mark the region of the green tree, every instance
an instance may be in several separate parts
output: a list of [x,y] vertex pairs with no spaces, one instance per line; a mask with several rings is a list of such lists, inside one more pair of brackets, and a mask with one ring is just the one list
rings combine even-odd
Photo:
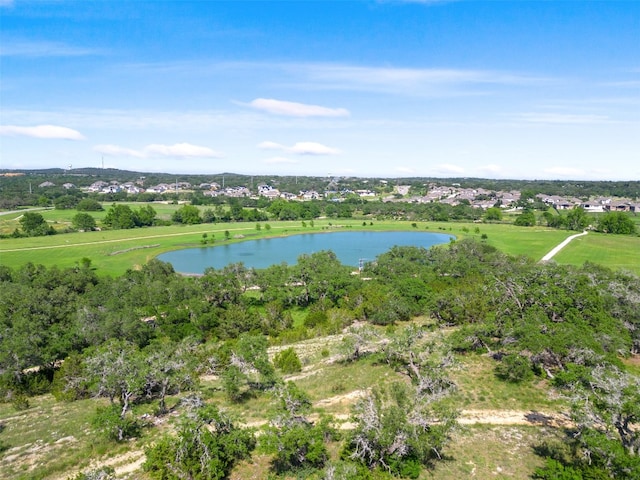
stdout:
[[[148,373],[148,368],[145,364],[143,356],[136,346],[123,340],[109,340],[87,356],[85,363],[92,390],[95,395],[109,398],[111,406],[98,411],[98,426],[109,436],[120,442],[125,439],[132,424],[129,413],[133,400],[144,392]],[[117,398],[119,402],[119,407],[113,403]]]
[[76,206],[76,210],[81,211],[103,211],[104,209],[101,203],[96,200],[87,198],[80,200]]
[[484,220],[489,222],[494,221],[501,221],[502,219],[502,209],[498,207],[492,207],[487,209],[484,215]]
[[579,231],[587,227],[589,223],[589,219],[584,208],[578,207],[569,211],[566,218],[567,229]]
[[284,373],[289,374],[302,371],[302,365],[298,356],[294,348],[293,347],[289,347],[277,353],[274,357],[273,365]]
[[53,201],[55,210],[62,210],[71,209],[75,208],[79,201],[78,197],[71,195],[64,195],[57,198]]
[[637,231],[636,225],[628,215],[623,212],[609,212],[602,216],[598,219],[597,230],[604,233],[619,234],[635,234]]
[[253,390],[263,390],[274,385],[277,377],[274,366],[269,360],[267,349],[268,343],[266,338],[262,335],[252,335],[244,333],[236,341],[231,343],[231,350],[227,367],[222,374],[223,384],[227,396],[234,401],[240,400],[248,393]]
[[90,214],[81,212],[75,215],[72,219],[72,224],[74,228],[78,230],[89,231],[95,230],[96,226],[96,222],[94,218]]
[[151,343],[145,350],[144,360],[147,374],[145,388],[147,396],[158,398],[159,402],[158,410],[160,414],[167,413],[166,400],[166,395],[192,390],[198,383],[196,360],[196,345],[191,339],[186,339],[179,343],[174,343],[165,338]]
[[517,215],[514,224],[518,226],[536,226],[536,219],[535,214],[532,210],[527,210],[521,214]]
[[183,224],[199,224],[203,221],[198,208],[192,205],[184,205],[173,213],[172,217],[172,221]]
[[202,213],[202,222],[205,223],[215,223],[217,219],[214,210],[210,208],[206,208]]
[[41,236],[50,235],[55,233],[54,227],[49,226],[41,214],[33,212],[27,212],[22,215],[19,221],[21,228],[25,235],[30,236]]
[[156,212],[154,208],[150,205],[145,206],[141,207],[137,210],[135,214],[136,218],[136,222],[138,226],[151,226],[154,224],[156,217]]
[[166,435],[146,450],[146,461],[143,466],[152,478],[162,480],[221,480],[228,477],[237,461],[248,458],[255,447],[254,433],[249,430],[236,427],[229,417],[212,405],[204,405],[200,399],[191,399],[194,406],[182,420],[178,428],[177,437]]
[[130,229],[136,227],[136,217],[131,208],[127,205],[117,204],[113,204],[109,209],[103,220],[104,224],[113,229]]
[[428,394],[398,381],[384,388],[374,388],[372,392],[358,402],[354,408],[353,418],[355,426],[348,440],[347,451],[349,458],[361,463],[371,469],[379,469],[388,471],[394,475],[413,478],[418,478],[422,468],[441,458],[440,453],[447,443],[455,424],[455,413],[439,402],[440,396]]
[[279,405],[276,417],[272,419],[264,435],[260,439],[260,447],[265,453],[273,455],[272,466],[276,473],[281,474],[298,470],[311,468],[315,469],[323,467],[328,458],[328,451],[325,443],[327,439],[335,436],[335,432],[329,426],[329,419],[324,419],[315,425],[304,416],[309,412],[311,405],[310,398],[291,381],[284,385],[278,385],[274,392]]

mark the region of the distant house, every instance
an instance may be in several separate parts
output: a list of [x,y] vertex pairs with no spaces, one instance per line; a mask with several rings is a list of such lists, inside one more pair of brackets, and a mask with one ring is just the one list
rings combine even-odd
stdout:
[[579,206],[585,210],[586,212],[595,213],[599,213],[604,212],[604,205],[597,202],[584,202],[579,205]]
[[55,186],[55,184],[49,181],[46,181],[38,185],[41,188],[43,188]]
[[108,183],[103,181],[96,181],[87,188],[87,191],[92,192],[100,192],[104,187],[108,186]]
[[74,184],[70,183],[65,183],[61,186],[63,186],[63,188],[68,189],[76,188],[76,186]]
[[303,200],[312,200],[320,198],[320,197],[319,193],[313,190],[309,190],[311,191],[301,191],[299,197]]
[[375,192],[374,192],[370,190],[356,190],[356,194],[361,197],[375,197]]

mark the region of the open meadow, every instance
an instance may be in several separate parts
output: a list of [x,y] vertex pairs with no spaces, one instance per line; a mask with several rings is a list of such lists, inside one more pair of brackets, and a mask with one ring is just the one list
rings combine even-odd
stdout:
[[[431,222],[384,221],[354,219],[317,219],[312,222],[288,221],[259,222],[260,230],[255,223],[243,222],[150,227],[125,230],[110,230],[64,233],[45,237],[7,238],[0,240],[0,264],[15,267],[28,262],[49,266],[70,267],[87,257],[100,275],[118,275],[131,268],[136,268],[162,253],[172,250],[202,246],[203,234],[209,238],[208,247],[245,240],[303,233],[338,231],[347,228],[377,231],[394,230],[416,230],[449,233],[457,238],[474,237],[510,255],[525,255],[537,261],[573,232],[543,227],[519,227],[509,223]],[[640,275],[640,236],[611,236],[592,233],[585,238],[577,239],[560,252],[554,259],[558,263],[580,265],[588,261],[615,269],[625,269]],[[39,210],[47,222],[60,232],[70,226],[75,210]],[[18,228],[21,213],[0,214],[0,232],[7,234]],[[153,203],[160,220],[169,220],[179,205]],[[106,212],[90,212],[100,223]],[[130,203],[131,209],[145,205]],[[228,240],[224,232],[230,233]]]

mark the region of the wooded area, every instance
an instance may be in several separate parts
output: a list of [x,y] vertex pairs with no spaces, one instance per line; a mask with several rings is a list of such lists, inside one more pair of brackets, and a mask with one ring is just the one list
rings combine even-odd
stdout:
[[[522,385],[543,378],[571,404],[572,420],[563,443],[540,445],[539,454],[549,459],[547,466],[531,473],[536,478],[638,478],[640,474],[640,381],[621,360],[640,353],[640,280],[635,276],[588,264],[581,268],[537,264],[525,257],[509,257],[481,242],[466,240],[435,248],[395,247],[354,275],[328,251],[302,256],[296,265],[277,265],[256,272],[236,263],[220,270],[209,269],[202,277],[182,277],[168,265],[155,260],[120,277],[97,277],[89,262],[70,269],[46,268],[31,264],[15,270],[0,267],[1,393],[17,409],[28,408],[31,396],[51,391],[61,403],[99,396],[109,400],[95,409],[94,430],[118,443],[148,428],[133,411],[140,405],[153,404],[159,417],[176,408],[185,416],[177,432],[148,446],[145,468],[151,478],[226,478],[236,462],[249,457],[253,449],[271,456],[274,476],[301,472],[321,478],[355,478],[418,477],[421,471],[444,458],[460,407],[450,399],[457,386],[448,373],[451,367],[479,354],[493,359],[497,378]],[[309,418],[310,399],[293,383],[284,383],[282,377],[301,368],[295,350],[284,350],[273,359],[266,354],[269,345],[283,345],[331,334],[344,335],[336,361],[345,365],[365,361],[390,367],[396,374],[354,404],[352,430],[337,431],[334,418]],[[200,375],[215,375],[229,403],[271,394],[280,407],[256,441],[252,431],[227,418],[198,389]],[[438,342],[428,335],[441,331]]]

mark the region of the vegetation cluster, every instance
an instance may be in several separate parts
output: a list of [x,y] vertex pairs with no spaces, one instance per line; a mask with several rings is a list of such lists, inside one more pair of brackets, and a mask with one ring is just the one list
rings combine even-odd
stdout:
[[[93,422],[96,433],[117,443],[154,429],[135,412],[153,405],[153,416],[162,417],[172,410],[183,412],[179,427],[148,446],[145,469],[151,478],[226,478],[238,463],[259,452],[270,457],[273,475],[305,475],[320,478],[419,478],[422,470],[446,459],[448,442],[457,425],[456,385],[448,372],[459,362],[477,356],[489,356],[495,364],[495,375],[504,382],[522,384],[543,378],[568,399],[573,420],[561,442],[539,445],[538,453],[549,461],[533,478],[640,478],[640,379],[625,367],[623,358],[640,354],[640,278],[587,263],[580,268],[534,263],[527,257],[509,257],[482,242],[463,240],[441,248],[393,247],[355,275],[328,250],[300,257],[296,265],[276,265],[257,272],[240,264],[208,270],[200,278],[176,275],[171,266],[155,260],[120,277],[97,277],[88,258],[70,270],[27,264],[17,270],[0,266],[0,396],[20,410],[29,407],[31,396],[51,391],[61,403],[99,397]],[[352,430],[339,432],[334,418],[312,416],[309,396],[294,383],[283,381],[283,375],[299,371],[302,365],[291,343],[332,333],[343,336],[334,360],[345,365],[362,362],[385,366],[395,372],[388,380],[367,392],[352,409]],[[201,375],[218,377],[218,388],[233,405],[270,395],[275,406],[260,437],[236,422],[199,387]],[[282,345],[275,357],[268,356],[268,346]]]

